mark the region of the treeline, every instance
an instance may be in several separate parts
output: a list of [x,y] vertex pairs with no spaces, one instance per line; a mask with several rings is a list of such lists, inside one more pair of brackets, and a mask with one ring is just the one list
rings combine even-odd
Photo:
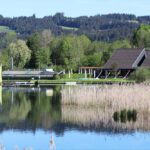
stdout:
[[114,51],[120,48],[143,47],[150,49],[150,25],[146,25],[142,24],[134,33],[131,41],[127,39],[123,40],[118,40],[111,42],[107,42],[95,40],[95,41],[90,40],[86,35],[76,35],[72,34],[66,35],[56,36],[52,34],[51,30],[45,29],[41,31],[32,34],[25,40],[19,39],[16,33],[12,31],[7,31],[5,38],[0,40],[6,46],[2,50],[0,54],[0,61],[3,65],[3,69],[9,69],[13,57],[14,68],[18,69],[31,68],[37,69],[48,68],[53,68],[56,70],[61,70],[65,69],[68,70],[72,69],[76,72],[80,66],[95,66],[102,67],[110,57]]
[[97,40],[102,41],[106,41],[108,42],[123,39],[130,39],[133,35],[133,31],[137,29],[138,28],[140,24],[144,23],[145,24],[149,24],[150,22],[150,18],[149,16],[141,17],[136,17],[135,15],[119,14],[99,15],[87,17],[88,16],[83,16],[75,18],[67,17],[65,17],[63,13],[58,13],[53,16],[47,16],[42,18],[38,18],[37,19],[35,15],[28,17],[22,17],[6,18],[2,16],[0,16],[0,26],[6,26],[15,31],[16,32],[18,37],[24,39],[25,39],[30,35],[36,32],[42,31],[42,30],[46,29],[50,29],[55,36],[66,35],[71,34],[69,33],[76,35],[82,35],[82,34],[86,35],[89,39],[93,41]]
[[0,57],[0,60],[3,65],[3,69],[8,69],[10,68],[11,60],[13,57],[14,67],[14,68],[18,69],[29,68],[35,68],[39,69],[46,68],[53,68],[56,70],[61,70],[65,69],[67,70],[72,69],[77,72],[79,66],[101,66],[106,62],[113,52],[115,50],[119,48],[122,48],[131,47],[130,41],[126,40],[120,40],[113,42],[110,43],[98,41],[91,41],[87,36],[83,35],[78,36],[76,35],[67,35],[56,37],[52,34],[50,30],[42,30],[44,31],[34,33],[26,39],[28,40],[26,41],[16,39],[18,38],[13,38],[11,42],[9,40],[9,43],[6,48],[2,50]]

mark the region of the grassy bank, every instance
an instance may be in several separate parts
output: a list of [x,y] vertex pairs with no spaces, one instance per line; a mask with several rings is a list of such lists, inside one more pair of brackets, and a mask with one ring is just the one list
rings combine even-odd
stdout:
[[66,79],[50,80],[39,80],[38,83],[41,84],[45,84],[43,83],[48,84],[65,84],[67,82],[76,82],[78,84],[98,84],[113,83],[134,83],[134,80],[123,79],[119,78],[113,79],[115,78],[103,79],[87,79],[81,78],[83,79]]
[[5,84],[12,84],[18,82],[26,82],[34,84],[40,84],[42,85],[47,84],[45,85],[52,84],[66,84],[68,82],[76,82],[76,84],[106,84],[121,83],[136,83],[134,82],[136,81],[127,79],[119,78],[112,78],[102,79],[86,78],[78,78],[74,75],[73,77],[69,79],[65,77],[66,78],[54,79],[42,79],[40,80],[36,79],[32,80],[28,79],[13,79],[5,80],[7,79],[3,80],[4,85]]

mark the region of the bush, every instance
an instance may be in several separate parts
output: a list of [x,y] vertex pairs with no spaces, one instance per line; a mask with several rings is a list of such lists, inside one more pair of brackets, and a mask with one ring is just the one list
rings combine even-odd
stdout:
[[[77,74],[70,74],[70,79],[75,79],[84,78],[85,75],[83,74],[79,74],[75,73]],[[61,77],[64,79],[69,79],[69,74],[65,74]]]
[[145,68],[141,67],[139,68],[134,72],[131,74],[130,78],[136,80],[136,82],[143,82],[147,80],[150,80],[150,68]]
[[135,122],[137,119],[137,111],[134,109],[133,108],[132,115],[132,120]]
[[128,110],[127,113],[127,118],[129,122],[132,120],[132,114],[133,114],[131,110]]
[[114,112],[114,113],[113,117],[115,122],[118,122],[120,118],[120,113],[118,112]]
[[60,79],[60,75],[57,74],[53,76],[53,79],[56,80]]
[[114,112],[113,117],[113,118],[115,122],[121,121],[122,123],[126,123],[126,121],[129,121],[130,123],[131,119],[134,123],[137,119],[137,111],[135,110],[136,109],[130,110],[122,109],[124,110]]
[[120,116],[121,122],[126,122],[127,120],[127,110],[125,109],[123,110],[121,110]]

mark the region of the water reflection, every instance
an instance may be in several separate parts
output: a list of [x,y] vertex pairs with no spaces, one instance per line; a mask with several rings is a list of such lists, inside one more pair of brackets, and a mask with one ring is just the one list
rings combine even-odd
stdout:
[[[87,105],[86,107],[82,106],[67,104],[63,104],[63,99],[67,98],[71,101],[75,101],[75,94],[82,94],[80,89],[80,87],[78,91],[77,88],[65,86],[50,86],[52,87],[42,88],[6,88],[0,89],[0,96],[1,100],[0,111],[0,131],[8,129],[30,130],[34,132],[38,129],[53,131],[59,135],[63,135],[66,130],[70,130],[75,129],[85,131],[92,131],[99,132],[101,131],[110,133],[131,132],[138,130],[149,131],[150,129],[149,109],[145,109],[137,112],[136,120],[132,121],[126,121],[124,122],[120,121],[116,121],[114,115],[116,111],[116,107],[103,102],[102,105],[95,106],[92,104],[91,106]],[[117,112],[121,114],[121,109]],[[63,94],[65,90],[65,97]],[[119,105],[117,103],[117,108]],[[74,93],[74,95],[70,94]],[[97,93],[97,91],[94,92]]]
[[3,101],[3,105],[0,106],[1,113],[0,114],[0,121],[1,127],[0,129],[2,130],[5,128],[18,128],[24,130],[31,130],[35,131],[38,128],[42,128],[46,130],[51,128],[54,124],[61,120],[60,97],[60,87],[54,87],[52,88],[23,88],[4,88],[3,91],[2,97]]

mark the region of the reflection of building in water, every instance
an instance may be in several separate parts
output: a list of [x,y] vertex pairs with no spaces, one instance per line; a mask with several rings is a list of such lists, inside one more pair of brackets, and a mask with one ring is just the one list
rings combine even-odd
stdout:
[[46,96],[51,96],[49,97],[53,96],[53,89],[46,89]]

